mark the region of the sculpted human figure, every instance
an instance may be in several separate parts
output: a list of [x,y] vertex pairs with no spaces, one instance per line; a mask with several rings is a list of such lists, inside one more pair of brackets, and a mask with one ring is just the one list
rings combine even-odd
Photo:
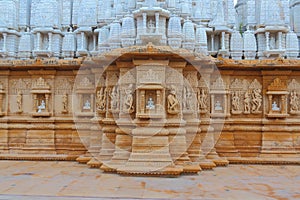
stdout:
[[251,105],[250,107],[251,98],[249,93],[248,90],[245,94],[244,99],[244,112],[245,114],[249,114],[250,113]]
[[134,112],[133,99],[134,101],[133,96],[133,86],[131,83],[125,91],[124,103],[123,107],[124,106],[123,108],[125,112],[133,113]]
[[253,90],[252,97],[252,112],[259,112],[260,107],[261,109],[262,101],[262,97],[260,93],[261,93],[261,89],[257,88]]
[[44,111],[46,109],[46,105],[44,100],[42,100],[40,105],[38,107],[38,113],[41,113],[43,109]]
[[276,101],[275,100],[272,104],[272,110],[275,111],[279,111],[280,109],[278,106]]
[[290,102],[290,108],[291,112],[295,112],[299,111],[299,98],[296,91],[292,91],[291,93]]
[[68,110],[68,95],[65,93],[62,98],[63,99],[62,104],[63,102],[63,112],[67,112]]
[[22,112],[23,95],[22,95],[21,91],[18,91],[17,99],[18,111],[18,112]]
[[199,93],[198,94],[198,102],[200,110],[206,110],[207,108],[207,95],[204,89],[202,88],[201,88]]
[[84,110],[90,110],[91,109],[91,105],[88,99],[87,99],[83,107]]
[[240,109],[240,100],[239,95],[237,91],[235,91],[232,95],[232,110],[235,111],[239,111]]
[[184,87],[184,94],[183,99],[184,97],[183,102],[183,108],[186,110],[191,110],[193,106],[192,105],[192,94],[189,88],[188,87]]
[[105,110],[106,104],[106,89],[102,88],[97,92],[97,109],[103,111]]
[[178,114],[179,112],[179,102],[176,96],[176,90],[175,85],[174,87],[172,84],[170,93],[167,98],[168,102],[168,113],[171,114]]
[[146,108],[150,110],[151,110],[155,109],[155,105],[153,99],[150,97],[147,102]]
[[111,104],[111,108],[112,110],[116,110],[119,106],[119,94],[117,86],[114,86],[110,94],[111,102],[110,100]]

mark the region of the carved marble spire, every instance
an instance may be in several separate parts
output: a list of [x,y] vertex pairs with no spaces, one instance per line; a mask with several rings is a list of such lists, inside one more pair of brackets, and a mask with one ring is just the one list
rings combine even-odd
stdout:
[[176,49],[181,47],[182,39],[182,35],[181,18],[179,17],[174,15],[170,17],[168,25],[168,43],[172,48]]
[[[25,59],[30,59],[32,55],[33,45],[33,37],[31,33],[26,31],[27,32],[22,32],[21,35],[18,48],[18,58]],[[29,29],[28,30],[29,32]]]
[[251,60],[255,59],[257,48],[257,44],[255,36],[253,31],[249,30],[249,27],[248,30],[244,33],[243,37],[244,41],[243,40],[244,48],[244,55],[245,59]]
[[117,20],[116,20],[110,25],[110,29],[109,40],[111,48],[118,48],[120,47],[121,37],[120,39],[121,33],[121,26],[119,21]]
[[126,15],[124,19],[123,17],[122,26],[121,36],[122,38],[122,46],[124,47],[128,47],[133,46],[135,42],[136,32],[135,24],[134,19],[132,15]]
[[1,8],[0,17],[0,28],[17,29],[17,25],[18,18],[17,20],[18,13],[17,15],[18,1],[16,0],[1,0],[0,3],[0,10]]
[[74,54],[76,50],[76,44],[75,35],[72,31],[72,28],[70,28],[70,31],[66,33],[65,34],[64,39],[63,37],[62,48],[62,53],[64,58],[68,58],[72,59],[74,56]]
[[236,60],[240,60],[242,59],[243,51],[243,39],[240,32],[235,29],[237,28],[235,28],[231,36],[230,45],[230,52],[232,59]]
[[225,19],[224,8],[225,8],[224,4],[224,0],[219,0],[217,4],[216,13],[215,12],[212,20],[209,25],[213,27],[222,26],[226,25]]
[[289,31],[286,36],[286,52],[287,58],[292,59],[296,59],[299,54],[299,48],[297,35],[292,31]]
[[205,55],[209,54],[208,53],[208,45],[207,38],[206,27],[201,25],[198,25],[196,28],[196,46],[195,50],[199,53],[203,53]]
[[188,20],[185,20],[183,27],[183,48],[193,51],[195,46],[195,33],[194,24],[190,21],[192,20],[186,19]]

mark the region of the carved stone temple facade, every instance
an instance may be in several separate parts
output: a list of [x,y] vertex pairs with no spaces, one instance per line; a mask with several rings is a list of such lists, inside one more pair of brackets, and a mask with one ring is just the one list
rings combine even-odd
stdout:
[[128,175],[166,175],[176,176],[186,173],[195,173],[232,163],[259,164],[300,164],[300,63],[299,56],[300,22],[300,0],[239,0],[235,6],[233,0],[47,0],[1,0],[0,9],[0,159],[39,160],[74,160],[105,171]]

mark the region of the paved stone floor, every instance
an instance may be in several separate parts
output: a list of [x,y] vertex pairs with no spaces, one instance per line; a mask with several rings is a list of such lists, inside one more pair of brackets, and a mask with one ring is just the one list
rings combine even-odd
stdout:
[[138,199],[142,198],[151,199],[241,199],[300,199],[300,166],[279,166],[257,165],[230,165],[229,167],[217,168],[213,171],[205,171],[198,174],[200,175],[187,175],[176,178],[140,177],[126,177],[113,174],[105,174],[97,169],[90,169],[85,165],[81,165],[74,162],[38,162],[16,161],[0,161],[0,199],[60,199],[79,199]]

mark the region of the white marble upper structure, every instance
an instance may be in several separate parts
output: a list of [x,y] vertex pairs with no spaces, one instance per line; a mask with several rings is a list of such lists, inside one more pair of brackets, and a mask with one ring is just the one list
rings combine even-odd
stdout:
[[300,0],[239,0],[234,7],[234,0],[104,0],[0,0],[0,56],[4,59],[31,59],[37,57],[48,57],[68,59],[85,56],[95,56],[114,49],[146,44],[150,42],[156,45],[165,46],[167,45],[174,49],[182,48],[209,55],[235,59],[265,59],[275,57],[297,58],[299,54],[300,22]]

